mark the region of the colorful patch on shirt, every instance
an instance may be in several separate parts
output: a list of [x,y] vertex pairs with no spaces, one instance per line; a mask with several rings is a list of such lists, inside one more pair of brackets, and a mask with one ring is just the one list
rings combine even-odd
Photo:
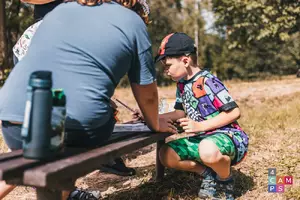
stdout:
[[224,86],[218,79],[214,77],[214,78],[207,79],[206,82],[206,83],[210,88],[214,94],[216,94],[221,91],[226,89],[225,88]]
[[179,90],[181,95],[184,91],[184,83],[180,82],[177,83],[177,87]]
[[185,103],[189,103],[191,98],[193,97],[193,95],[191,91],[189,90],[185,90],[185,91],[182,96],[183,102]]
[[227,90],[222,90],[224,91],[219,92],[217,96],[218,96],[218,98],[224,103],[222,104],[226,104],[234,101],[233,100],[233,99],[229,94]]
[[237,122],[234,122],[230,125],[232,125],[232,127],[238,130],[242,130],[240,126],[239,126]]
[[212,114],[213,113],[217,111],[216,109],[207,95],[204,96],[200,98],[199,97],[199,101],[198,108],[202,116],[205,117]]
[[223,103],[216,95],[213,101],[213,104],[217,110],[218,109],[222,106],[223,106]]
[[192,85],[192,89],[193,93],[196,98],[199,98],[207,94],[206,93],[206,92],[204,88],[204,77],[201,77],[197,79]]
[[182,96],[183,106],[187,115],[192,119],[196,121],[202,121],[203,119],[198,109],[198,105],[199,101],[193,96],[192,91],[186,90],[185,89],[185,93]]
[[192,108],[196,109],[198,106],[198,102],[199,104],[198,98],[197,100],[194,96],[190,96],[192,97],[190,98],[188,103],[190,104]]
[[206,96],[207,94],[211,101],[215,100],[214,99],[214,95],[211,90],[210,87],[205,84],[204,87],[206,92]]

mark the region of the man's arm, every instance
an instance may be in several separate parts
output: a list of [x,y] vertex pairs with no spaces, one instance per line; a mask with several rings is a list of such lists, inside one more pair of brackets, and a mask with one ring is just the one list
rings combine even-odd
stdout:
[[135,83],[131,83],[131,85],[132,91],[140,109],[143,115],[145,121],[148,127],[154,131],[159,131],[158,110],[158,94],[156,81],[152,83],[147,85],[139,85]]

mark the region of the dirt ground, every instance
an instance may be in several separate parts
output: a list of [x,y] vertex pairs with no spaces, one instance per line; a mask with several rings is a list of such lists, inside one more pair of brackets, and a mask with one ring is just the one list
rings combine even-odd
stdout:
[[[289,76],[281,79],[251,82],[225,82],[233,97],[240,106],[242,113],[242,117],[239,121],[242,126],[249,133],[250,141],[249,152],[245,161],[232,168],[234,173],[237,199],[247,200],[249,199],[262,200],[300,199],[300,125],[299,113],[300,109],[298,98],[300,98],[300,79],[293,76]],[[201,180],[197,175],[191,173],[175,171],[170,169],[166,170],[166,176],[165,180],[159,183],[154,182],[153,177],[155,173],[155,145],[150,145],[129,155],[124,156],[127,166],[134,167],[137,171],[137,175],[132,177],[123,177],[102,173],[97,170],[77,180],[76,185],[81,188],[91,190],[100,190],[102,195],[106,199],[120,200],[127,199],[197,199],[197,193]],[[293,186],[286,187],[286,193],[282,194],[276,194],[268,193],[267,188],[268,181],[267,174],[267,168],[276,167],[278,172],[284,175],[290,175],[294,177],[294,181]],[[3,199],[8,200],[31,200],[35,199],[34,192],[35,190],[29,187],[19,187]],[[129,89],[117,89],[115,97],[121,99],[132,107],[136,107],[132,96]],[[174,99],[175,87],[171,87],[159,88],[160,97]],[[120,120],[125,121],[130,120],[130,115],[126,109],[120,107]],[[4,147],[1,152],[5,151]]]

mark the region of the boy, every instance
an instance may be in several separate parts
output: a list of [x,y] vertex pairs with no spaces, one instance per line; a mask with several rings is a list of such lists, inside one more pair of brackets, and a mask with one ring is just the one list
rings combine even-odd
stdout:
[[156,62],[160,61],[164,67],[165,73],[177,82],[176,102],[174,107],[175,111],[159,115],[162,120],[170,119],[180,125],[186,133],[194,133],[194,136],[171,141],[161,148],[160,152],[160,161],[167,167],[185,171],[195,172],[204,177],[198,194],[200,198],[212,198],[216,199],[221,198],[220,195],[223,191],[227,199],[234,199],[233,194],[233,181],[230,167],[239,162],[245,157],[248,145],[248,137],[242,130],[236,121],[240,116],[240,111],[237,105],[228,92],[226,88],[219,79],[207,71],[201,70],[197,64],[196,48],[193,39],[183,33],[172,33],[165,37],[161,44],[158,54],[155,59]]

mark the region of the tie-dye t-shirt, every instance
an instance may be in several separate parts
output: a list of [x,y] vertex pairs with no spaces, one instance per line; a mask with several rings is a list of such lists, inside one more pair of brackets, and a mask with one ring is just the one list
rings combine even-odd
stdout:
[[[207,71],[204,70],[197,73],[192,79],[188,80],[180,80],[177,84],[176,98],[175,109],[184,110],[189,118],[199,122],[205,120],[212,118],[216,116],[223,111],[228,111],[238,107],[236,103],[233,99],[224,85],[219,79]],[[235,122],[223,128],[233,128],[240,129],[239,125]]]

